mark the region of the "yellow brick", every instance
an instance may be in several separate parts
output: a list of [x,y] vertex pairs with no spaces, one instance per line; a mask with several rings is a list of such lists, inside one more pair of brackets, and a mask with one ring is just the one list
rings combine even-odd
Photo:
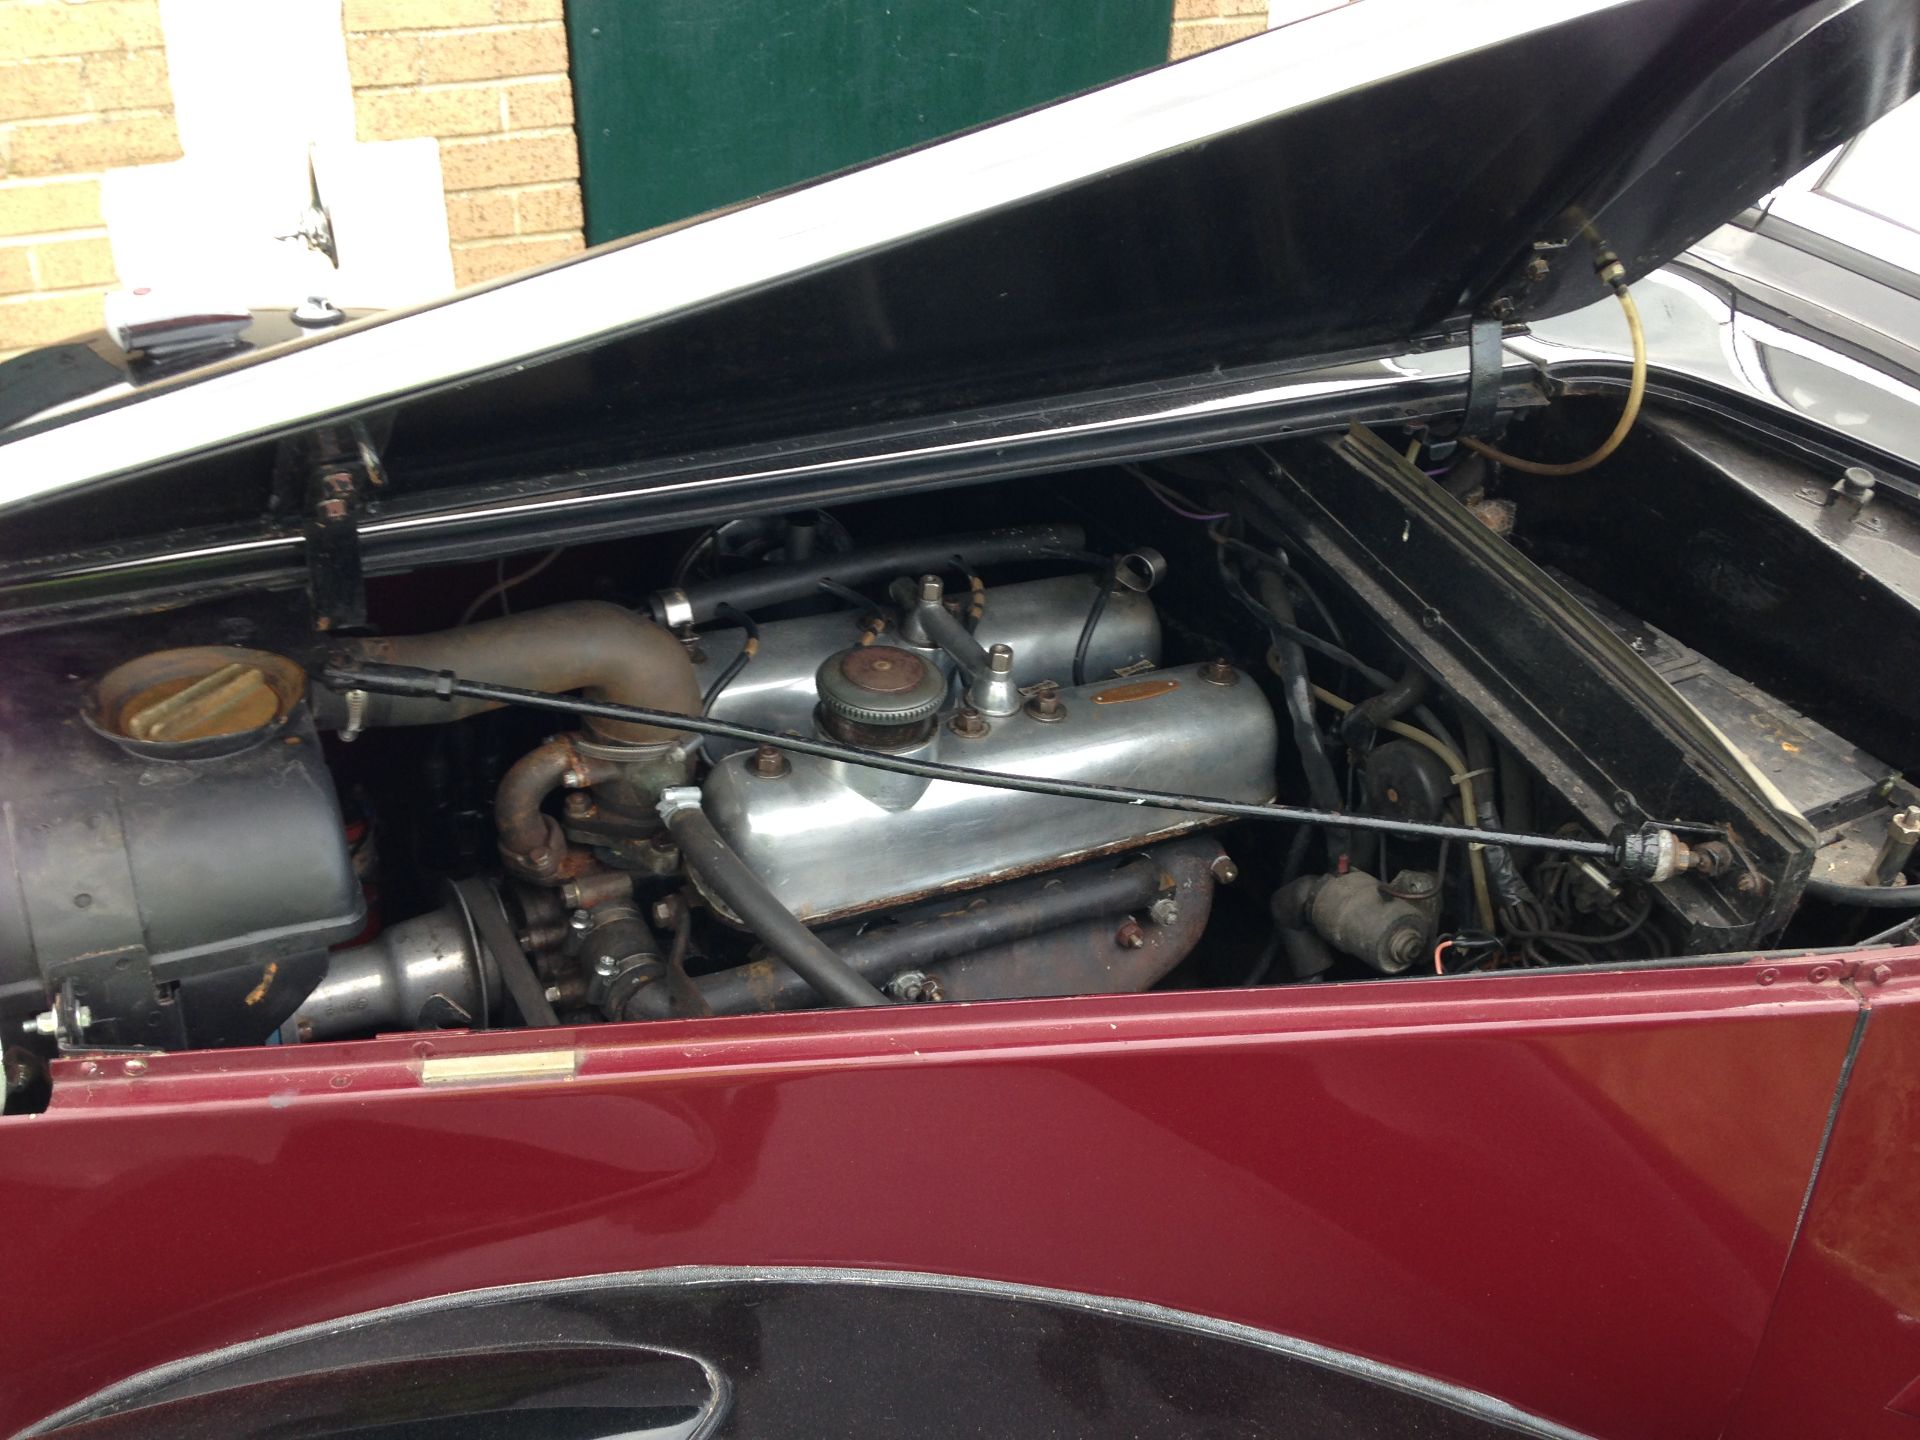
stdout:
[[102,323],[103,295],[97,294],[34,296],[0,301],[0,349],[22,349],[69,340],[99,329]]
[[1186,20],[1218,17],[1222,12],[1223,0],[1175,0],[1173,14],[1175,22]]
[[86,4],[74,4],[64,0],[14,0],[0,6],[0,60],[76,55],[109,50],[156,47],[163,44],[157,0],[93,0]]
[[500,0],[499,19],[504,22],[547,20],[559,20],[563,18],[563,0]]
[[0,248],[0,294],[13,294],[31,291],[37,289],[28,256],[28,247],[22,246]]
[[82,80],[81,62],[75,59],[49,59],[23,63],[0,64],[0,121],[76,114],[89,109]]
[[176,159],[182,155],[177,130],[172,115],[117,115],[77,121],[59,121],[17,125],[11,136],[11,173],[20,177],[89,171]]
[[1266,28],[1265,18],[1258,17],[1249,19],[1205,20],[1177,23],[1172,28],[1169,59],[1176,60],[1263,32]]
[[481,139],[445,141],[440,145],[444,188],[449,192],[575,178],[579,169],[577,145],[571,133],[551,136],[508,136]]
[[116,274],[110,243],[106,238],[87,238],[74,240],[43,242],[33,247],[39,275],[39,288],[51,290],[97,285],[110,286],[115,282]]
[[430,83],[497,78],[524,75],[566,73],[567,51],[564,28],[556,23],[447,34],[422,35],[422,78]]
[[569,183],[564,185],[542,186],[520,191],[514,197],[513,204],[518,220],[517,231],[523,234],[538,234],[580,229],[583,224],[581,193],[578,184]]
[[495,21],[494,0],[346,0],[344,8],[344,28],[348,31],[419,29],[488,25]]
[[511,195],[501,192],[477,192],[448,195],[447,210],[450,239],[456,241],[512,235],[515,231],[515,206]]
[[563,78],[527,82],[506,87],[508,129],[518,130],[571,126],[574,120],[573,99],[569,81]]
[[347,47],[351,84],[356,87],[407,84],[417,81],[420,73],[420,37],[410,34],[365,34],[348,36]]
[[499,241],[453,247],[453,257],[456,283],[463,286],[508,275],[576,253],[584,248],[584,240],[578,236],[545,239]]
[[449,89],[361,92],[355,100],[357,138],[362,141],[378,141],[424,136],[449,136],[481,134],[500,130],[502,109],[499,86],[469,86]]
[[173,104],[164,49],[149,49],[95,54],[85,59],[83,69],[86,87],[92,102],[88,108],[99,111],[120,109],[169,107]]
[[0,236],[52,232],[98,226],[102,223],[100,188],[96,180],[80,181],[37,181],[0,185]]

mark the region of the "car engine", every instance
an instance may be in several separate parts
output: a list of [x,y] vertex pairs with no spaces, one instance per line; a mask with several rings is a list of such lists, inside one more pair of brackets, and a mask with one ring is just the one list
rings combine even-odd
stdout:
[[30,1107],[57,1052],[304,1044],[404,1031],[662,1020],[838,1005],[933,1004],[1201,986],[1305,984],[1559,965],[1623,965],[1787,943],[1844,943],[1885,925],[1867,891],[1901,889],[1920,833],[1920,807],[1897,770],[1639,613],[1555,527],[1555,506],[1462,454],[1435,468],[1362,433],[969,492],[958,510],[1018,522],[956,531],[933,526],[923,497],[780,514],[382,580],[364,631],[316,634],[293,597],[217,604],[14,641],[1,758],[0,979],[12,1103]]

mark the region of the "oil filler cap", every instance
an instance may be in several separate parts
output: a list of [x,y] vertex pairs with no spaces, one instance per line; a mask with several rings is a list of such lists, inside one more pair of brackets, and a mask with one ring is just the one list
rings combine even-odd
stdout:
[[947,694],[947,676],[916,653],[892,646],[875,645],[848,649],[829,657],[817,671],[816,684],[821,703],[829,723],[836,721],[863,728],[918,727],[938,714]]

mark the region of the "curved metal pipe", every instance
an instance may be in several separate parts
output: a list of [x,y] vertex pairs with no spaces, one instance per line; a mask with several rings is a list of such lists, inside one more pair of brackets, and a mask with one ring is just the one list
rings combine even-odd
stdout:
[[545,882],[561,875],[569,844],[559,823],[541,809],[548,794],[562,786],[576,789],[612,781],[620,773],[616,763],[578,752],[571,736],[559,736],[524,754],[504,775],[495,795],[495,818],[501,857],[508,870],[527,879]]
[[[578,600],[426,635],[348,639],[339,647],[360,660],[407,665],[429,670],[482,671],[519,687],[556,694],[582,689],[592,699],[692,715],[701,713],[701,695],[687,651],[672,634],[645,617],[608,602]],[[441,724],[498,707],[487,701],[368,695],[364,726]],[[598,737],[646,745],[678,739],[683,732],[650,724],[590,719],[587,723]],[[346,718],[345,702],[320,690],[314,700],[321,728],[340,728]]]

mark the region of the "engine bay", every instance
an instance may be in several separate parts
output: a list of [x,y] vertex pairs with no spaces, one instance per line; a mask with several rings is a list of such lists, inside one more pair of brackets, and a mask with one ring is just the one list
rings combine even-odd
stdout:
[[[1823,671],[1836,652],[1729,614],[1784,603],[1780,574],[1691,559],[1702,546],[1759,557],[1781,532],[1758,474],[1806,490],[1810,467],[1759,453],[1730,460],[1675,418],[1653,420],[1583,488],[1611,507],[1604,525],[1557,490],[1417,431],[1350,434],[775,513],[373,579],[363,631],[317,634],[298,595],[253,595],[8,640],[0,981],[10,1111],[43,1106],[58,1053],[310,1044],[394,1032],[636,1022],[844,1005],[932,1004],[1184,988],[1304,985],[1876,943],[1902,930],[1920,814],[1910,699],[1873,707]],[[1671,472],[1722,503],[1688,533],[1653,524],[1672,492],[1625,479]],[[1911,607],[1891,592],[1861,596],[1912,646]],[[1779,561],[1808,585],[1844,557],[1812,551]],[[1830,486],[1820,523],[1852,524],[1859,498]]]

